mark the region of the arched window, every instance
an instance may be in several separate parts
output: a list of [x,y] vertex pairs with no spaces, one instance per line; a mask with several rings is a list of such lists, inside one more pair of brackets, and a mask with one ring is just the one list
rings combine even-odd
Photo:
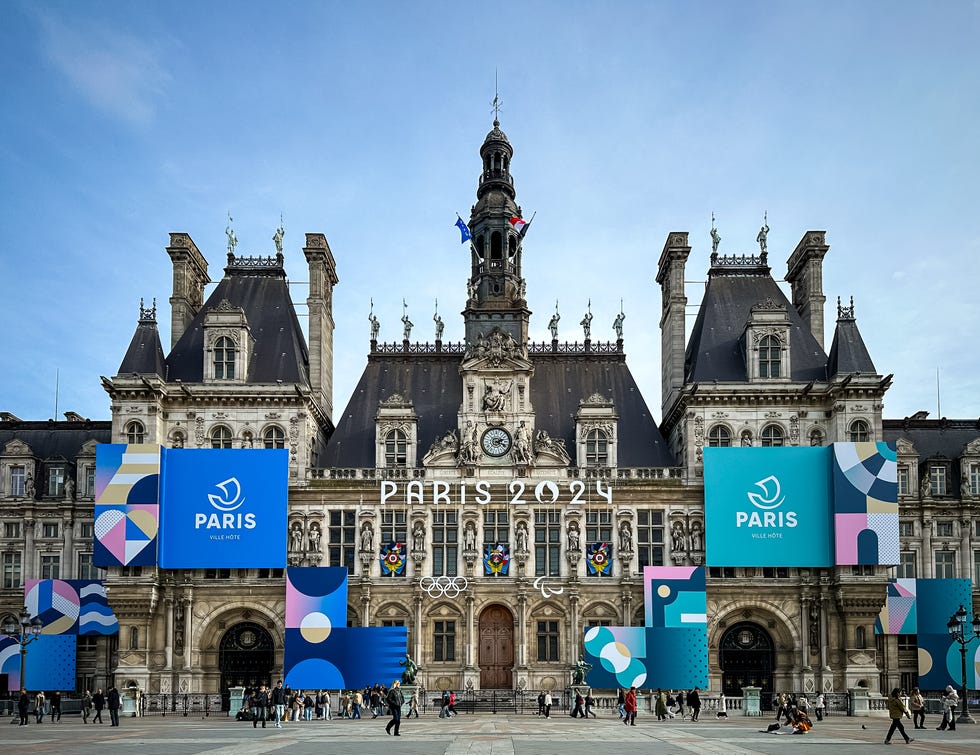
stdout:
[[780,447],[784,445],[784,434],[782,428],[776,425],[769,425],[762,429],[761,438],[761,445],[764,447]]
[[386,467],[407,467],[407,436],[402,430],[394,429],[389,432],[385,437],[385,463]]
[[125,433],[128,444],[141,444],[145,442],[145,429],[143,424],[138,421],[132,421],[126,425]]
[[510,235],[508,239],[508,254],[509,258],[514,258],[517,252],[518,244],[518,240],[516,236]]
[[135,626],[130,626],[130,649],[135,650],[139,648],[139,628]]
[[214,350],[214,375],[215,379],[224,380],[231,380],[235,378],[235,370],[236,352],[235,345],[231,338],[225,337],[219,337],[215,343]]
[[586,437],[586,466],[608,466],[608,437],[604,431],[599,429],[594,429],[589,431]]
[[870,432],[868,422],[859,419],[851,423],[848,434],[848,438],[850,442],[868,442],[870,439]]
[[231,430],[223,426],[218,426],[211,431],[211,448],[232,448],[232,434]]
[[823,433],[818,429],[814,429],[809,433],[810,446],[814,446],[814,447],[823,445]]
[[731,434],[728,428],[723,425],[716,425],[708,431],[708,443],[709,447],[731,447]]
[[491,235],[491,241],[490,260],[502,260],[503,256],[503,252],[502,248],[503,242],[500,232],[494,231]]
[[281,449],[285,448],[285,434],[279,427],[273,426],[266,429],[263,434],[264,446],[269,449]]
[[781,344],[779,337],[769,335],[762,338],[759,345],[759,375],[763,378],[776,378],[780,377]]

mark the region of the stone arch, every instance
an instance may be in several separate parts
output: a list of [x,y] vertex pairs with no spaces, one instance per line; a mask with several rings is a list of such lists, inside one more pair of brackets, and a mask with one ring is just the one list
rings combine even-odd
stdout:
[[277,651],[281,651],[284,645],[284,626],[283,622],[284,608],[282,601],[278,601],[270,606],[258,602],[246,604],[244,602],[225,604],[212,609],[206,606],[208,610],[203,617],[196,614],[193,619],[197,627],[198,646],[203,654],[210,651],[217,652],[221,639],[229,628],[235,624],[250,621],[260,624],[271,634]]

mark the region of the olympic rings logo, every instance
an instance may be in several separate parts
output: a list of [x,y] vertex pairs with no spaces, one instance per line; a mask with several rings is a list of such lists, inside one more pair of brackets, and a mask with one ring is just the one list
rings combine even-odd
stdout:
[[452,599],[457,597],[468,588],[469,583],[467,577],[458,577],[440,576],[436,577],[426,576],[420,579],[419,587],[428,594],[430,598],[446,597]]

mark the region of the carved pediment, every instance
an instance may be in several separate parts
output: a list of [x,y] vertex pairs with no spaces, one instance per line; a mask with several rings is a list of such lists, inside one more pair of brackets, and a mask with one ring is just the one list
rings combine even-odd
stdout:
[[980,455],[980,436],[965,445],[962,454],[964,456],[969,456]]
[[32,456],[33,452],[29,445],[18,439],[13,439],[6,444],[3,449],[3,456]]
[[399,393],[393,393],[388,398],[384,399],[380,402],[380,405],[386,407],[405,408],[409,408],[413,406],[412,401],[407,399]]
[[489,334],[480,334],[474,342],[469,344],[460,370],[493,369],[506,369],[518,371],[525,371],[531,369],[531,364],[527,356],[526,344],[521,344],[510,334],[495,327]]
[[914,456],[919,456],[912,442],[905,438],[897,438],[897,452],[899,455]]
[[98,444],[97,440],[91,439],[83,443],[78,452],[78,456],[94,456],[96,452],[96,448]]

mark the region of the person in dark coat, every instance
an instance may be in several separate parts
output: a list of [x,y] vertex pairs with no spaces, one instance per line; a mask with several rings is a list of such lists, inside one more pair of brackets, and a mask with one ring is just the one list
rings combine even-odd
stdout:
[[119,722],[120,695],[117,689],[113,686],[108,693],[106,701],[107,707],[109,711],[111,722],[111,726],[118,727]]
[[102,712],[106,703],[106,699],[101,688],[100,687],[92,698],[92,703],[95,711],[95,715],[93,718],[93,724],[97,721],[101,724],[103,723]]
[[266,728],[267,712],[270,701],[270,696],[264,684],[259,689],[252,694],[253,728],[257,728],[258,723],[261,719],[262,728]]
[[30,700],[26,690],[22,688],[18,701],[18,711],[20,719],[19,725],[28,725],[28,715]]
[[392,686],[388,691],[386,696],[386,700],[390,713],[392,717],[386,726],[386,734],[392,734],[391,729],[394,728],[394,736],[400,736],[399,730],[401,718],[402,707],[404,703],[404,695],[400,688],[401,682],[398,680],[394,680]]
[[692,712],[692,716],[691,720],[695,722],[699,720],[701,705],[701,701],[699,693],[699,688],[697,686],[687,694],[687,704]]
[[56,721],[60,724],[62,711],[61,708],[61,695],[60,691],[53,691],[50,703],[50,714],[52,724]]

